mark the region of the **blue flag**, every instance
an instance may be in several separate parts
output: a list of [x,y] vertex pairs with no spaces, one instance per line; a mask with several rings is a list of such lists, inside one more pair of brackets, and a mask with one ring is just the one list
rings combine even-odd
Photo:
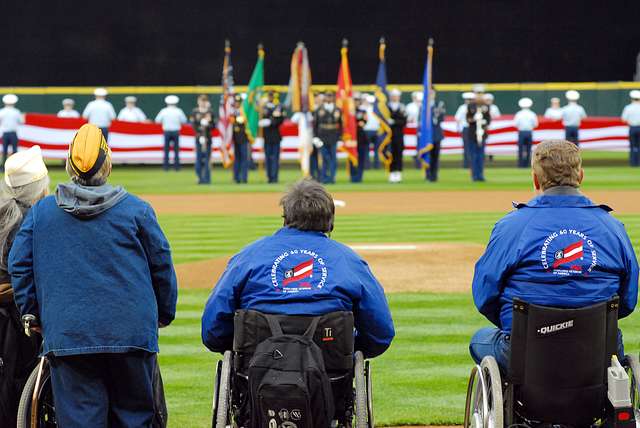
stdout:
[[430,164],[430,152],[433,147],[433,127],[431,103],[430,95],[432,78],[431,74],[432,68],[432,60],[433,52],[432,41],[430,40],[428,48],[428,54],[423,77],[423,97],[419,121],[417,140],[417,148],[418,156],[421,162],[423,169],[429,168]]
[[386,68],[385,53],[386,45],[384,39],[381,38],[379,48],[379,64],[377,72],[375,87],[376,85],[375,93],[376,101],[373,107],[374,114],[376,115],[380,123],[380,127],[378,131],[378,137],[381,142],[378,150],[380,157],[388,168],[392,159],[391,154],[386,150],[391,140],[391,129],[389,124],[390,118],[390,113],[387,105],[388,101]]

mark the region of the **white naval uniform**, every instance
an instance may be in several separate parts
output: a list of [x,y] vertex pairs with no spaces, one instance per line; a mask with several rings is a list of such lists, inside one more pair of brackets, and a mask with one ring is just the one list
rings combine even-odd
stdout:
[[107,128],[111,125],[111,121],[116,118],[116,113],[111,103],[102,99],[97,99],[88,103],[83,112],[82,117],[86,119],[89,123],[101,128]]
[[413,124],[417,125],[419,121],[420,112],[422,103],[410,102],[406,107],[407,120],[407,124]]
[[123,107],[120,111],[117,117],[117,119],[121,121],[132,122],[144,122],[147,118],[144,112],[140,108],[136,107],[131,108],[127,107]]
[[465,102],[465,104],[460,105],[457,110],[454,117],[458,125],[458,129],[460,132],[464,128],[468,127],[468,124],[466,119],[468,106]]
[[544,117],[549,119],[556,120],[561,120],[562,118],[562,107],[554,108],[550,107],[545,110]]
[[19,124],[24,123],[23,115],[18,109],[13,106],[6,106],[0,110],[0,134],[7,132],[17,132]]
[[376,115],[374,111],[374,106],[370,105],[366,107],[366,115],[367,119],[365,124],[362,130],[369,131],[378,131],[380,127],[380,121]]
[[640,126],[640,102],[632,102],[626,106],[623,110],[621,117],[623,121],[627,123],[630,126]]
[[490,115],[492,119],[494,119],[500,116],[501,116],[501,112],[497,105],[493,104],[491,104],[489,108],[490,108]]
[[525,108],[527,109],[522,109],[515,114],[514,119],[515,125],[518,131],[533,131],[538,125],[538,121],[537,116],[531,109]]
[[587,117],[586,113],[584,109],[581,105],[572,102],[568,104],[562,108],[562,120],[563,126],[568,127],[579,127],[583,118]]
[[57,117],[62,118],[80,118],[80,113],[77,111],[73,109],[72,110],[68,110],[62,109],[57,113]]
[[171,132],[180,131],[181,125],[187,122],[187,118],[183,110],[173,104],[162,109],[155,118],[155,122],[162,124],[163,131],[167,132]]

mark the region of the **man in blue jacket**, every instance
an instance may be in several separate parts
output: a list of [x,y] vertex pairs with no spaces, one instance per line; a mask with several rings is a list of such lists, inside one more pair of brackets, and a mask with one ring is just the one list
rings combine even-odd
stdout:
[[239,309],[251,309],[266,313],[282,315],[320,315],[336,311],[353,311],[356,330],[355,347],[363,352],[366,357],[374,357],[383,353],[389,346],[395,334],[390,312],[382,287],[373,275],[366,262],[348,247],[329,238],[328,234],[332,231],[335,209],[333,199],[321,185],[311,180],[302,180],[295,184],[281,201],[284,213],[284,226],[273,235],[259,240],[248,246],[232,258],[208,300],[202,318],[202,341],[212,352],[223,352],[232,348],[234,312]]
[[[528,203],[515,205],[517,209],[500,220],[495,226],[485,253],[476,264],[473,282],[473,297],[478,310],[498,328],[482,328],[471,338],[470,353],[476,362],[489,355],[494,356],[502,369],[507,370],[510,351],[510,335],[512,319],[512,300],[516,297],[533,304],[561,307],[583,307],[607,300],[616,295],[620,296],[619,318],[627,317],[636,307],[638,291],[638,263],[632,246],[623,224],[610,215],[611,207],[595,204],[578,190],[583,178],[582,163],[579,148],[567,140],[543,141],[535,150],[532,163],[534,187],[538,195]],[[619,355],[624,355],[621,333],[619,339]]]
[[21,314],[34,314],[40,322],[44,340],[44,354],[49,356],[57,422],[62,427],[150,427],[154,412],[152,382],[158,347],[158,327],[166,326],[174,319],[177,296],[177,283],[168,242],[159,226],[151,206],[119,187],[113,187],[105,183],[111,171],[111,154],[100,128],[87,124],[81,127],[70,146],[67,167],[72,183],[58,185],[55,196],[46,197],[32,207],[15,239],[9,258],[9,268],[16,302]]

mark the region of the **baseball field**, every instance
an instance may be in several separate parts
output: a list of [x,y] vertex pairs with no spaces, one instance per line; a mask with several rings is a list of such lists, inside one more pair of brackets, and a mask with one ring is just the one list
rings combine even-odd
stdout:
[[[350,184],[342,167],[338,183],[330,188],[334,198],[345,202],[345,206],[337,208],[335,229],[332,238],[351,245],[368,261],[385,288],[396,326],[397,335],[388,353],[372,361],[376,425],[454,425],[462,423],[466,383],[472,362],[468,354],[468,341],[473,332],[487,323],[475,310],[470,293],[470,285],[475,261],[481,255],[494,223],[511,209],[511,201],[527,201],[532,195],[529,170],[510,167],[513,159],[500,159],[487,169],[487,183],[470,183],[468,172],[456,167],[458,157],[445,157],[439,183],[426,183],[420,171],[407,169],[402,184],[388,184],[383,171],[367,171],[363,184]],[[248,185],[231,184],[231,171],[214,168],[212,186],[197,186],[191,168],[166,173],[158,168],[115,167],[111,182],[121,185],[152,203],[171,244],[178,273],[180,286],[177,318],[171,326],[161,331],[160,359],[170,413],[170,427],[210,427],[214,369],[218,356],[206,351],[200,340],[200,319],[205,301],[230,256],[255,239],[273,233],[282,223],[278,201],[287,184],[299,179],[299,171],[292,169],[283,170],[279,185],[266,184],[263,171],[251,171]],[[585,153],[585,175],[584,192],[595,201],[611,205],[615,210],[613,214],[625,223],[636,251],[640,254],[640,170],[628,168],[625,153]],[[640,315],[635,314],[621,322],[628,353],[640,350]],[[63,169],[53,169],[53,183],[66,180]]]

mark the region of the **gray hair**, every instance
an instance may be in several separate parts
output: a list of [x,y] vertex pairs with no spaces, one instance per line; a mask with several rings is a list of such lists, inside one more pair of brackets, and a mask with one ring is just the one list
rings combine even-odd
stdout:
[[304,231],[318,231],[324,233],[330,233],[333,229],[334,224],[335,206],[332,197],[322,185],[310,179],[304,179],[295,183],[281,199],[280,204],[283,208],[284,226],[293,228]]
[[78,184],[85,186],[100,186],[106,184],[107,180],[110,175],[112,168],[111,156],[107,156],[99,170],[95,174],[89,178],[82,178],[78,176],[71,166],[69,160],[67,160],[66,165],[66,170],[72,181]]
[[27,211],[38,201],[48,194],[50,181],[48,176],[47,176],[35,182],[14,188],[7,186],[3,180],[0,184],[0,269],[7,270],[7,260],[13,239],[19,228]]

